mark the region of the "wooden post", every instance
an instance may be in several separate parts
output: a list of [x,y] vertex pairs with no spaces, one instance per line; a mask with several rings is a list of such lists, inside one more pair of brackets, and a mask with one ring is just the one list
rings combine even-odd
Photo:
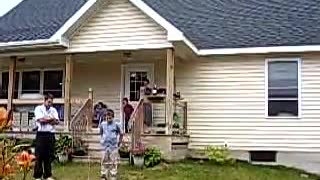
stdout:
[[10,57],[9,74],[8,92],[8,98],[7,109],[8,111],[13,109],[13,103],[14,95],[15,85],[16,87],[15,81],[16,67],[16,63],[17,57]]
[[92,100],[93,100],[93,92],[92,88],[89,88],[88,93],[88,98]]
[[167,134],[170,134],[172,129],[173,121],[174,101],[173,97],[174,91],[174,49],[170,48],[171,49],[167,49],[167,55],[166,82],[166,118],[167,130]]
[[70,103],[71,95],[71,84],[72,78],[73,66],[72,55],[66,55],[65,77],[64,90],[64,120],[65,130],[69,130],[69,126],[71,119],[71,101]]
[[88,123],[87,124],[87,132],[91,131],[92,129],[92,123],[93,125],[92,121],[94,117],[94,113],[93,112],[94,108],[93,101],[93,92],[92,88],[89,88],[88,93],[88,99],[92,100],[91,101],[90,104],[91,102],[91,107],[89,108],[91,108],[88,113],[89,119]]

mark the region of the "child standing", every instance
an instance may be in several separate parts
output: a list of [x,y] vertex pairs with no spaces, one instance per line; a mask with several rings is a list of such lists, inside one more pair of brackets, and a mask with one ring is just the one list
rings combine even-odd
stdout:
[[123,132],[120,124],[114,120],[114,114],[113,110],[109,109],[108,109],[106,113],[106,121],[103,121],[100,125],[101,143],[103,147],[103,154],[101,162],[101,179],[105,179],[109,178],[112,180],[116,180],[117,178],[117,170],[120,158],[118,151],[122,141],[123,137]]

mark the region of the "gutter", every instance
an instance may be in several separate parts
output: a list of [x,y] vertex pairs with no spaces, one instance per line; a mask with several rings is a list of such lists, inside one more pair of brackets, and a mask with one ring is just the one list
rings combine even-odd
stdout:
[[67,47],[65,42],[60,40],[52,41],[45,39],[44,40],[40,39],[41,40],[23,41],[13,42],[1,43],[0,44],[0,51],[9,50],[13,50],[27,48],[31,48],[48,47],[56,46]]

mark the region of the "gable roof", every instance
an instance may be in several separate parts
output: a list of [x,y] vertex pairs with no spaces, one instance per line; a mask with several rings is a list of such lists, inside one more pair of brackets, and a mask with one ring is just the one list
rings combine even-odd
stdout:
[[208,49],[237,48],[262,47],[289,46],[320,45],[320,0],[238,0],[236,1],[228,0],[142,0],[151,8],[181,31],[199,50]]
[[[239,0],[235,1],[229,0],[128,0],[167,30],[168,34],[168,41],[182,41],[187,45],[198,55],[229,54],[252,53],[291,52],[320,51],[320,0]],[[67,47],[68,42],[64,35],[68,36],[67,31],[73,28],[79,27],[86,15],[95,12],[94,8],[99,7],[99,3],[107,2],[107,0],[25,0],[12,10],[0,18],[0,47],[12,47],[27,45],[27,47],[34,45],[61,45]]]
[[0,18],[0,43],[18,42],[27,41],[34,41],[45,40],[50,39],[71,17],[89,0],[24,0],[10,11],[6,14]]

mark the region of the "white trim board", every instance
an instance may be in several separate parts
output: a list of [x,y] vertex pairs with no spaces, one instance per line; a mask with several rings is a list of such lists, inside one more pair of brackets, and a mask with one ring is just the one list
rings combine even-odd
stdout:
[[67,42],[69,46],[69,44],[68,40],[66,40],[63,36],[82,16],[97,2],[97,1],[98,0],[88,0],[74,15],[69,18],[63,26],[48,40],[58,41],[60,42],[67,41]]
[[320,51],[320,45],[311,45],[309,46],[284,46],[264,47],[260,47],[240,48],[232,48],[212,49],[206,49],[200,50],[196,53],[201,56],[214,55],[227,55],[246,54],[258,54],[277,53],[286,53],[305,52],[309,52]]

